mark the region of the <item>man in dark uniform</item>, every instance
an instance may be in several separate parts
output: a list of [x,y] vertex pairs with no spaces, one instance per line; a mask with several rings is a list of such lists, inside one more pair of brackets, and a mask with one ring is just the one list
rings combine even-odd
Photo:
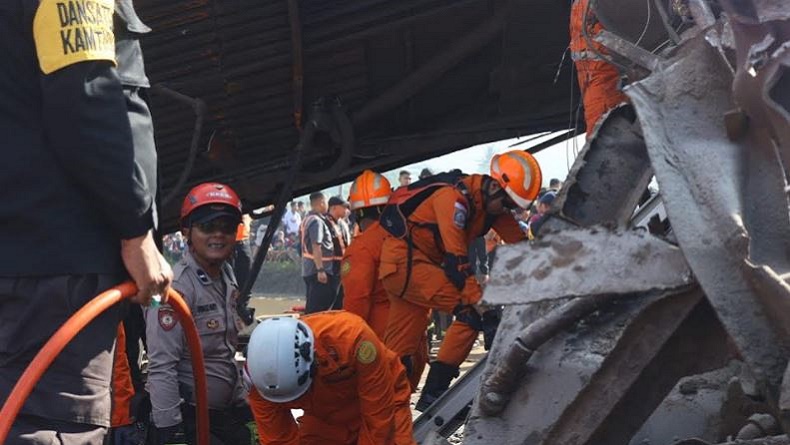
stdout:
[[[139,94],[144,84],[133,86],[134,74],[143,73],[141,53],[133,35],[113,37],[113,21],[127,24],[123,31],[134,31],[131,3],[109,0],[3,0],[0,4],[0,171],[0,195],[5,203],[0,209],[0,244],[5,249],[0,264],[0,403],[4,401],[30,360],[61,324],[95,295],[131,276],[140,290],[132,301],[148,305],[153,295],[164,293],[173,274],[155,247],[152,230],[156,219],[153,201],[156,162],[149,111]],[[12,428],[6,445],[41,443],[101,444],[109,424],[110,402],[109,391],[113,349],[120,309],[114,307],[85,328],[55,361],[31,394]]]
[[[151,195],[155,198],[158,190],[157,171],[157,159],[151,115],[147,103],[147,90],[151,87],[145,71],[139,38],[152,30],[142,22],[135,12],[132,0],[115,0],[114,28],[117,68],[118,73],[123,89],[131,128],[136,161]],[[128,312],[123,317],[127,355],[133,384],[137,393],[142,393],[144,383],[138,360],[140,353],[140,339],[145,343],[145,323],[141,307],[137,305],[128,305]],[[155,200],[153,205],[154,225],[157,221]]]

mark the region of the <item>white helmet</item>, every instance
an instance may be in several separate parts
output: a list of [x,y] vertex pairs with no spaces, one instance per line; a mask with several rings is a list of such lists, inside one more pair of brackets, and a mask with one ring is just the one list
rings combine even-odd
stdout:
[[276,317],[263,320],[254,330],[249,341],[246,366],[251,381],[264,399],[277,403],[290,402],[302,396],[309,388],[312,382],[315,363],[314,335],[308,325],[301,321],[290,317]]

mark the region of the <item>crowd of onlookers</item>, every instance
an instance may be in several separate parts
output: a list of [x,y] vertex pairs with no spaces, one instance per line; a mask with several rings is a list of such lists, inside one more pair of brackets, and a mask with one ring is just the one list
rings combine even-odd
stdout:
[[549,187],[541,190],[536,201],[535,201],[530,209],[526,210],[517,210],[514,212],[517,220],[521,228],[530,238],[537,233],[545,220],[546,213],[550,210],[557,195],[562,185],[561,181],[555,178],[550,180]]
[[[300,201],[294,201],[289,204],[288,208],[276,230],[269,248],[272,257],[279,259],[293,260],[298,257],[300,248],[300,229],[302,221],[306,214],[304,202]],[[163,248],[166,259],[172,264],[179,261],[187,247],[186,242],[181,232],[177,231],[163,236]],[[269,224],[266,220],[252,221],[250,236],[248,241],[253,257],[261,245]]]
[[180,231],[179,231],[165,235],[163,238],[163,254],[170,264],[174,264],[181,259],[187,246],[186,241]]
[[[269,249],[269,260],[297,262],[301,254],[302,224],[309,211],[303,201],[291,201],[283,217],[278,226]],[[549,211],[558,192],[562,185],[561,181],[557,179],[551,179],[549,187],[541,190],[539,197],[530,209],[514,211],[517,220],[524,233],[529,235],[537,232],[544,220],[544,215]],[[165,257],[172,263],[178,262],[186,248],[185,240],[179,231],[163,236]],[[252,229],[248,243],[254,257],[261,245],[270,221],[261,220],[252,222]],[[408,186],[412,181],[412,174],[407,170],[401,170],[398,176],[398,186]],[[353,217],[348,214],[339,218],[349,229],[349,233],[355,233]],[[426,168],[419,173],[419,180],[433,175],[432,171]],[[339,197],[332,197],[329,201],[347,204]]]
[[[306,213],[304,202],[300,201],[294,201],[289,204],[287,209],[274,234],[269,250],[276,258],[292,259],[299,254],[300,246],[300,228]],[[251,237],[249,241],[252,248],[253,257],[256,254],[261,245],[266,232],[271,221],[261,221],[257,223],[253,223],[253,229]],[[287,253],[292,255],[282,255],[282,253]]]

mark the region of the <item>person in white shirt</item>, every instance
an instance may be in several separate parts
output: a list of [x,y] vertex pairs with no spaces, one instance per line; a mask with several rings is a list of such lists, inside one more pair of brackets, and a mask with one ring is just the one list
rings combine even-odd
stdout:
[[301,224],[302,218],[296,208],[296,203],[291,201],[289,210],[285,214],[283,218],[283,222],[285,226],[286,236],[296,236],[298,237]]

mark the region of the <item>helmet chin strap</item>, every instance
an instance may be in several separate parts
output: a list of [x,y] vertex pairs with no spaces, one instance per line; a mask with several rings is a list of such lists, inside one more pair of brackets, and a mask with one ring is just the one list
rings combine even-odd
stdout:
[[488,204],[491,200],[499,198],[501,196],[507,198],[508,196],[506,190],[500,186],[498,191],[492,195],[489,190],[492,181],[496,181],[493,178],[487,175],[484,175],[483,182],[483,191],[482,195],[483,199],[483,208],[487,210]]
[[482,187],[483,191],[482,196],[483,203],[482,201],[484,212],[488,208],[488,204],[491,198],[489,190],[491,183],[494,179],[488,175],[483,175]]

